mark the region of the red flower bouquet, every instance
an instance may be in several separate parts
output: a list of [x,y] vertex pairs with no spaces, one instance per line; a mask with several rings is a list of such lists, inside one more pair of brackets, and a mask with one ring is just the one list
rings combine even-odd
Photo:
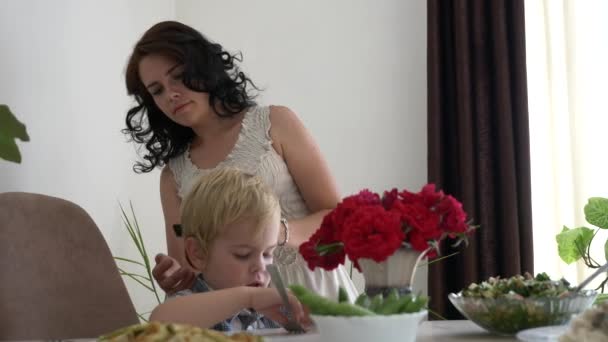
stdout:
[[317,267],[331,270],[344,263],[346,255],[351,260],[357,269],[361,270],[358,263],[359,258],[365,258],[380,262],[385,260],[401,247],[408,247],[421,252],[428,250],[427,257],[432,258],[438,255],[440,241],[448,237],[456,240],[455,245],[467,240],[467,235],[476,227],[469,224],[461,203],[453,197],[435,189],[435,184],[426,184],[418,194],[404,190],[400,192],[396,189],[385,191],[382,197],[368,190],[364,190],[355,195],[344,198],[335,209],[325,216],[320,227],[309,240],[301,245],[299,250],[311,270]]

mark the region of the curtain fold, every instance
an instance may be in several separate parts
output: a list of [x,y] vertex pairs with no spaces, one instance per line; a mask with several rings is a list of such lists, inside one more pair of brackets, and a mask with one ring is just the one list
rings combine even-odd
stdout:
[[[527,100],[524,13],[523,0],[457,0],[453,1],[429,0],[428,5],[428,180],[461,201],[470,218],[481,227],[474,234],[467,248],[458,248],[459,254],[429,265],[429,293],[431,297],[431,310],[447,318],[461,318],[447,298],[448,293],[457,292],[472,282],[478,282],[492,276],[510,276],[528,271],[533,273],[533,256],[528,115]],[[442,254],[447,255],[455,251],[448,243],[443,243]]]

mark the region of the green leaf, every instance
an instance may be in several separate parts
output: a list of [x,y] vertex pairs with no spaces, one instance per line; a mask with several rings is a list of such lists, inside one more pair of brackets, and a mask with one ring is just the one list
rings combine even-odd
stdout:
[[150,282],[152,280],[146,276],[134,273],[127,272],[123,270],[123,271],[120,272],[122,276],[123,275],[130,276],[139,278],[140,279]]
[[570,229],[564,226],[562,232],[555,236],[558,244],[558,252],[561,259],[568,264],[570,264],[580,259],[592,240],[594,235],[593,230],[585,227],[581,227],[573,229]]
[[608,260],[608,238],[605,243],[604,248],[605,258],[607,262]]
[[142,263],[131,259],[120,257],[114,257],[115,260],[117,260],[132,263],[145,267],[146,266]]
[[608,300],[608,294],[600,293],[594,302],[594,305],[597,305],[607,300]]
[[18,121],[17,119],[6,105],[0,105],[0,158],[17,163],[21,163],[21,155],[14,139],[19,139],[23,141],[29,141],[29,137],[27,133],[25,125]]
[[21,155],[18,147],[13,137],[5,136],[0,134],[0,158],[13,162],[17,163],[21,163]]
[[599,197],[592,197],[584,207],[585,217],[588,222],[593,225],[603,229],[608,229],[608,199]]
[[126,276],[137,282],[143,286],[147,289],[153,292],[155,292],[155,290],[151,287],[143,282],[135,276],[119,267],[119,273],[124,276]]
[[13,138],[17,138],[23,141],[29,141],[29,137],[27,133],[25,125],[18,121],[18,120],[10,110],[8,106],[4,105],[0,105],[0,135],[7,136],[12,136]]
[[338,302],[349,302],[349,298],[347,293],[345,289],[344,288],[340,286],[339,288],[338,295]]
[[325,245],[316,245],[315,250],[320,256],[324,256],[333,254],[339,252],[343,249],[343,243],[341,242],[334,242],[336,243],[332,243]]
[[131,278],[139,283],[154,293],[158,303],[160,304],[161,302],[155,283],[152,279],[153,279],[152,271],[149,258],[146,251],[143,238],[132,203],[130,202],[131,218],[127,214],[123,206],[119,202],[119,207],[121,211],[123,224],[125,228],[130,236],[132,241],[136,247],[144,263],[141,263],[130,259],[115,257],[115,259],[136,264],[138,264],[143,267],[148,275],[145,279],[150,285],[145,284],[134,276],[125,272],[123,275]]
[[19,152],[19,148],[15,142],[15,138],[23,141],[29,141],[30,139],[24,124],[20,122],[6,105],[0,105],[0,158],[17,163],[21,163],[21,153]]

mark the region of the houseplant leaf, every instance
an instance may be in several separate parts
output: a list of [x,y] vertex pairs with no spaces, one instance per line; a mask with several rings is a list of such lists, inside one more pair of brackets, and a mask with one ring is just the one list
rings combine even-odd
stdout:
[[21,155],[14,139],[19,139],[23,141],[29,141],[29,137],[27,133],[25,125],[18,121],[16,117],[13,115],[8,106],[4,105],[0,105],[0,158],[17,163],[21,163]]
[[[154,294],[159,305],[161,302],[159,294],[153,279],[152,269],[138,222],[132,203],[130,202],[130,214],[129,216],[120,202],[119,206],[122,216],[123,225],[136,248],[141,258],[141,261],[120,257],[114,256],[114,259],[121,262],[128,263],[137,268],[143,269],[138,272],[144,272],[144,274],[129,271],[119,266],[120,275],[129,278]],[[149,312],[138,313],[140,319],[147,322],[148,320],[144,315],[149,314]]]
[[608,199],[599,197],[591,197],[584,208],[585,217],[588,222],[593,225],[603,229],[608,229]]
[[13,162],[17,163],[21,163],[21,155],[17,145],[13,137],[11,137],[0,134],[0,158]]
[[562,232],[555,236],[558,244],[558,252],[561,259],[568,264],[570,264],[580,259],[591,242],[594,235],[594,230],[584,227],[570,229],[564,226]]

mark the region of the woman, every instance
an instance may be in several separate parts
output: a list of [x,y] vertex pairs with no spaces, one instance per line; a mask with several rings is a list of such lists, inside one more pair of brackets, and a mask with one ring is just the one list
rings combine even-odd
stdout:
[[156,24],[145,33],[136,45],[127,66],[126,81],[128,93],[135,98],[137,105],[128,111],[125,132],[137,143],[145,146],[144,161],[135,163],[135,172],[148,172],[157,167],[163,167],[160,182],[161,200],[165,219],[168,256],[158,255],[153,274],[161,287],[169,294],[190,286],[194,279],[194,273],[187,265],[182,241],[174,233],[173,226],[179,223],[179,211],[181,200],[186,196],[197,177],[218,168],[233,167],[262,178],[272,188],[280,202],[282,215],[288,222],[283,229],[287,244],[275,252],[275,261],[288,284],[299,283],[323,295],[336,297],[339,286],[345,287],[351,298],[355,297],[356,291],[343,266],[332,272],[317,269],[310,271],[297,251],[297,247],[309,238],[320,225],[323,216],[336,206],[340,198],[335,182],[315,141],[291,109],[280,106],[258,106],[250,90],[256,89],[254,84],[236,65],[238,58],[223,50],[220,45],[211,42],[193,28],[177,22],[169,21]]

